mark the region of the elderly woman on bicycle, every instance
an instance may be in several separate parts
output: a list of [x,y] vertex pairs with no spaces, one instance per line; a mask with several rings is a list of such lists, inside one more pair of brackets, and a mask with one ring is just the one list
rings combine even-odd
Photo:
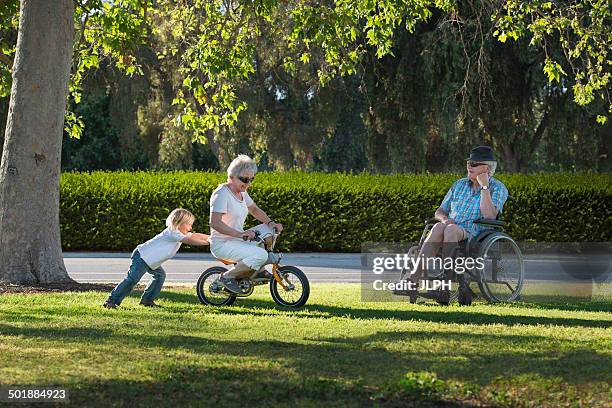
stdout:
[[[252,241],[256,235],[256,230],[266,242],[270,241],[274,230],[280,232],[283,228],[282,224],[274,222],[263,210],[259,208],[246,191],[254,181],[257,170],[257,164],[251,158],[245,155],[240,155],[232,161],[227,170],[227,182],[219,185],[213,192],[210,199],[210,246],[211,252],[216,258],[236,262],[233,268],[228,271],[219,279],[219,283],[229,291],[235,293],[240,292],[237,279],[252,275],[253,270],[259,270],[257,277],[270,278],[270,274],[263,266],[274,261],[269,259],[269,253]],[[249,213],[263,224],[245,231],[244,224]]]

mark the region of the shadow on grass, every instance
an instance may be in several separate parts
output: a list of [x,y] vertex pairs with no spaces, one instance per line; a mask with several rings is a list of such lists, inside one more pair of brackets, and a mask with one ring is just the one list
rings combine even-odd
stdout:
[[[612,312],[612,301],[592,300],[585,298],[579,298],[561,297],[538,295],[524,295],[520,302],[509,303],[505,305],[509,308],[528,308],[544,310],[548,310],[602,312]],[[192,304],[201,304],[199,301],[195,292],[195,288],[191,288],[191,292],[170,292],[166,290],[162,291],[159,298],[181,303]],[[266,308],[275,307],[282,309],[274,303],[248,298],[238,299],[238,305],[242,304],[246,305],[257,302],[270,303]],[[144,289],[144,285],[140,285],[127,297],[134,298],[140,298]],[[110,292],[115,286],[111,286],[109,290],[101,290],[105,287],[101,286],[98,291]],[[307,304],[306,309],[312,306]],[[604,327],[612,326],[612,322],[610,324]],[[173,288],[169,286],[167,289]]]
[[558,298],[543,296],[526,296],[521,299],[521,302],[509,304],[512,306],[538,309],[551,310],[580,311],[603,312],[612,312],[612,300],[608,301],[592,300],[584,298]]
[[[560,318],[540,316],[500,315],[487,314],[482,312],[470,311],[470,307],[465,307],[458,310],[432,304],[431,310],[399,310],[371,309],[313,304],[308,304],[297,311],[315,312],[307,314],[301,314],[299,318],[322,318],[343,317],[363,319],[390,319],[404,321],[417,320],[441,323],[470,324],[502,324],[510,326],[517,325],[553,325],[571,327],[584,327],[605,328],[612,327],[612,320],[592,320],[573,318]],[[237,299],[236,305],[241,307],[223,307],[218,309],[219,313],[232,314],[249,314],[248,309],[275,309],[285,311],[294,311],[277,305],[272,300],[268,301],[250,298]],[[196,296],[186,293],[166,292],[160,298],[176,302],[201,305],[203,307],[211,307],[200,304]]]
[[[59,340],[66,344],[88,344],[115,345],[122,350],[140,348],[189,351],[196,356],[215,355],[222,358],[227,357],[228,366],[241,363],[236,361],[243,359],[246,366],[252,365],[254,361],[274,362],[289,373],[314,378],[334,378],[348,383],[359,382],[363,384],[378,385],[401,378],[408,371],[434,371],[443,380],[469,381],[481,385],[487,385],[497,379],[528,375],[562,380],[570,384],[589,384],[593,382],[612,382],[612,371],[601,368],[612,366],[612,356],[579,346],[568,350],[561,349],[547,337],[532,336],[427,331],[402,333],[381,331],[370,335],[355,337],[323,337],[293,342],[291,338],[274,340],[222,340],[185,334],[162,335],[140,334],[117,334],[108,329],[77,327],[22,327],[0,324],[0,335]],[[183,364],[192,364],[194,360],[208,364],[211,358],[197,359],[185,359]],[[236,374],[235,381],[241,381],[245,376]],[[165,360],[162,356],[160,363],[171,363],[173,359]],[[437,349],[419,349],[419,344]]]
[[[75,389],[70,390],[70,400],[73,405],[84,406],[92,402],[94,396],[97,405],[110,405],[120,407],[161,407],[194,406],[218,407],[321,406],[371,407],[373,389],[358,383],[348,383],[318,376],[291,375],[281,370],[244,367],[237,368],[227,367],[219,368],[184,364],[164,366],[157,374],[158,381],[139,381],[121,380],[95,381],[76,384]],[[473,406],[464,402],[443,401],[432,398],[422,397],[418,399],[403,399],[390,406],[415,407],[445,407],[449,408]]]
[[[0,322],[0,335],[40,339],[43,348],[47,340],[55,342],[51,346],[76,345],[84,356],[99,345],[110,346],[123,351],[139,348],[150,349],[152,366],[143,366],[143,377],[155,379],[147,381],[112,380],[74,383],[70,400],[74,406],[90,405],[95,397],[96,405],[137,406],[161,406],[192,405],[197,406],[276,405],[291,406],[297,405],[372,406],[372,395],[389,384],[395,383],[408,372],[430,371],[443,380],[453,380],[486,386],[500,379],[527,377],[589,386],[594,382],[612,383],[612,372],[604,368],[612,366],[612,356],[565,340],[560,341],[541,336],[523,336],[508,329],[505,334],[469,333],[426,331],[401,333],[384,331],[357,337],[279,338],[275,340],[241,340],[208,338],[206,332],[156,335],[156,330],[180,323],[171,317],[185,310],[169,308],[162,310],[164,317],[141,334],[117,334],[108,327],[45,327],[41,319],[22,318],[20,327]],[[419,321],[450,323],[554,325],[585,327],[610,327],[609,321],[521,316],[494,316],[464,308],[459,310],[433,306],[427,310],[385,310],[311,304],[302,309],[309,313],[297,313],[295,318],[331,318],[339,316],[362,319],[393,319],[401,321],[418,320],[412,323],[418,328]],[[230,315],[266,314],[268,309],[292,312],[269,301],[249,298],[238,300],[239,307],[216,308],[215,312]],[[205,309],[191,293],[163,292],[162,299]],[[395,406],[459,406],[458,403],[432,400],[399,401]],[[127,312],[117,316],[129,326],[142,324],[143,314]],[[190,351],[194,356],[179,360],[163,355],[175,351]],[[228,363],[223,367],[211,366],[211,355]],[[8,320],[15,320],[19,313],[2,310]],[[117,359],[117,364],[126,364],[120,353],[107,357]],[[146,315],[146,319],[157,319],[155,315]],[[141,293],[135,292],[131,296],[139,298]],[[546,383],[540,387],[546,391]]]

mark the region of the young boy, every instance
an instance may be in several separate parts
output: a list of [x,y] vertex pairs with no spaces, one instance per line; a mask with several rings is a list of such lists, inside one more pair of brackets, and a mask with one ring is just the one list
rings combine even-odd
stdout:
[[122,301],[147,272],[153,275],[153,279],[145,290],[141,298],[140,304],[144,306],[158,306],[153,302],[159,294],[164,283],[166,274],[161,264],[175,255],[178,251],[182,243],[193,245],[209,245],[209,235],[190,232],[196,217],[186,209],[178,208],[170,213],[166,220],[167,228],[153,238],[142,244],[138,245],[131,255],[131,264],[127,275],[122,282],[117,285],[103,305],[103,307],[113,309],[120,305]]

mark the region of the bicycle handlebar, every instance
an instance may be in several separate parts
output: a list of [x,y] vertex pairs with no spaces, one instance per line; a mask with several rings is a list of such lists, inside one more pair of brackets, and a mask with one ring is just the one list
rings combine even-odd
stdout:
[[[273,236],[272,234],[273,241],[271,247],[272,251],[274,247],[276,242],[276,238],[277,238],[279,234],[277,229],[273,227],[272,232]],[[255,237],[250,241],[257,241],[261,243],[265,243],[263,239],[261,238],[261,234],[258,230],[254,231],[255,235]],[[241,238],[245,241],[249,240],[248,239],[244,234]]]

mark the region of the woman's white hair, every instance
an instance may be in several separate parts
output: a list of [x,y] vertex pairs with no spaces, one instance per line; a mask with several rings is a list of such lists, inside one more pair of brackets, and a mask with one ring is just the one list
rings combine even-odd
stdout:
[[257,170],[257,166],[254,160],[249,157],[250,156],[244,155],[239,155],[232,161],[227,169],[227,173],[228,177],[233,176],[240,176],[243,172],[247,171],[251,171],[256,174]]
[[497,167],[497,161],[483,161],[483,163],[486,163],[489,167],[489,175],[492,176],[494,175]]

